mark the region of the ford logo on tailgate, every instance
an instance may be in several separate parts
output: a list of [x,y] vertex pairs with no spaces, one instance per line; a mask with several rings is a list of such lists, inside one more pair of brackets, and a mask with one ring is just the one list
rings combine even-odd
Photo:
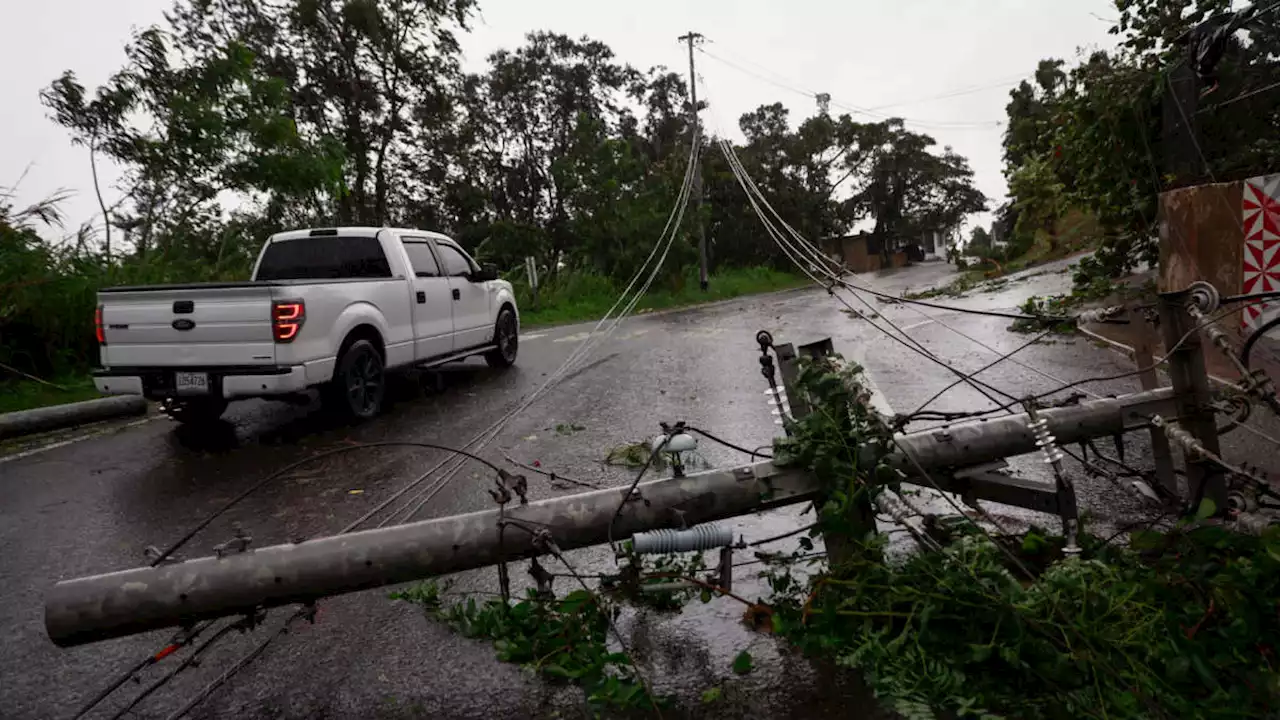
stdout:
[[182,318],[172,321],[172,327],[177,330],[182,331],[192,330],[195,326],[195,322],[186,318]]

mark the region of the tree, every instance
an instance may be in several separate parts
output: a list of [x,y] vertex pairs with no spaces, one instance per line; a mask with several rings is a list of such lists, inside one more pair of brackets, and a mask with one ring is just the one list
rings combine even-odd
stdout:
[[[73,316],[92,317],[92,289],[104,282],[159,282],[243,278],[265,236],[289,227],[344,224],[417,226],[448,232],[483,259],[513,270],[533,255],[547,283],[589,275],[615,285],[633,275],[665,230],[675,235],[663,269],[666,283],[679,284],[696,261],[691,210],[677,226],[672,211],[685,186],[692,138],[686,80],[662,67],[639,70],[617,58],[604,42],[549,32],[530,33],[518,47],[496,51],[474,72],[461,71],[457,34],[466,31],[475,0],[178,0],[162,24],[140,31],[128,46],[125,64],[100,88],[88,89],[68,70],[42,94],[54,120],[90,151],[92,162],[108,158],[123,169],[122,198],[113,208],[99,203],[107,222],[100,253],[92,230],[79,233],[63,254],[38,255],[49,274],[83,280]],[[870,214],[885,231],[900,235],[956,226],[965,214],[985,206],[965,159],[894,122],[864,124],[825,112],[793,120],[782,104],[765,104],[739,118],[746,141],[732,147],[777,214],[812,241],[844,232]],[[769,265],[788,269],[790,262],[767,235],[714,138],[702,138],[699,153],[706,200],[698,211],[707,230],[713,267]],[[0,352],[30,353],[38,340],[23,340],[19,349],[0,338]]]
[[965,254],[977,257],[988,257],[993,247],[992,239],[990,234],[986,229],[981,226],[976,226],[972,228],[969,240],[965,247]]
[[875,217],[875,233],[882,238],[883,253],[887,256],[891,249],[922,232],[955,227],[966,215],[986,209],[986,197],[973,186],[973,173],[966,159],[946,147],[940,155],[931,150],[937,143],[932,137],[905,129],[900,119],[893,119],[867,127],[866,142],[870,146],[868,170],[858,190],[846,203],[854,214]]
[[[1120,18],[1111,32],[1121,37],[1118,51],[1093,53],[1063,75],[1060,60],[1042,62],[1035,87],[1025,82],[1011,93],[1005,148],[1006,170],[1017,212],[1031,211],[1020,227],[1050,227],[1052,217],[1077,207],[1096,216],[1107,238],[1094,258],[1082,264],[1091,273],[1121,275],[1142,259],[1154,261],[1158,251],[1155,227],[1158,194],[1180,182],[1236,180],[1274,171],[1280,161],[1280,94],[1264,91],[1280,80],[1280,23],[1274,13],[1260,13],[1247,24],[1248,43],[1232,35],[1215,70],[1219,86],[1203,98],[1196,118],[1201,137],[1189,147],[1173,148],[1162,127],[1172,68],[1190,61],[1185,39],[1191,29],[1229,8],[1227,0],[1119,0]],[[1204,177],[1177,178],[1168,172],[1163,159],[1172,151],[1199,153],[1206,170]]]

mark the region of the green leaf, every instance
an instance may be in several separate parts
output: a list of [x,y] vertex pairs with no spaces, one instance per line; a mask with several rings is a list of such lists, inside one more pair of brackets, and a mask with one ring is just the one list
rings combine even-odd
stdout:
[[1190,670],[1191,666],[1190,660],[1184,655],[1179,655],[1171,658],[1167,659],[1165,664],[1167,677],[1174,682],[1179,682],[1186,678]]
[[1264,538],[1264,548],[1269,557],[1276,562],[1280,562],[1280,539],[1274,538]]
[[1190,656],[1190,664],[1205,685],[1210,688],[1217,687],[1218,683],[1214,677],[1213,673],[1203,657],[1198,653],[1192,653]]
[[733,659],[732,668],[733,672],[740,675],[744,675],[750,672],[753,668],[752,657],[749,652],[743,650]]
[[542,672],[548,675],[568,679],[575,679],[581,677],[583,673],[581,670],[577,670],[571,671],[559,665],[551,664],[542,667]]
[[718,687],[714,687],[706,690],[701,694],[701,702],[704,704],[711,704],[719,701],[722,697],[722,690]]
[[1165,539],[1165,534],[1157,531],[1147,530],[1135,530],[1130,535],[1130,547],[1136,550],[1157,550],[1164,546]]
[[1207,497],[1202,499],[1195,514],[1196,521],[1203,521],[1215,515],[1217,510],[1216,503],[1211,499]]

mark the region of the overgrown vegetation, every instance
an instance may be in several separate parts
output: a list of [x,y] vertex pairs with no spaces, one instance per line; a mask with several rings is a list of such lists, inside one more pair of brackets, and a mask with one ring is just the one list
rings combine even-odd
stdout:
[[[1273,648],[1280,635],[1274,604],[1280,567],[1280,537],[1241,537],[1221,528],[1186,526],[1168,533],[1149,533],[1136,537],[1134,549],[1115,549],[1088,537],[1082,557],[1060,558],[1058,541],[1035,531],[1004,547],[975,532],[964,533],[941,552],[915,554],[899,565],[861,559],[818,579],[802,593],[773,598],[776,631],[803,648],[861,671],[880,697],[906,717],[934,716],[1048,718],[1074,716],[1121,718],[1263,717],[1280,697]],[[1012,563],[1011,553],[1023,567],[1041,565],[1030,580]]]
[[403,592],[392,594],[392,599],[406,600],[422,606],[430,616],[452,627],[467,637],[492,641],[499,659],[524,666],[552,682],[570,682],[583,688],[589,704],[598,708],[633,709],[656,706],[657,699],[650,696],[637,674],[627,653],[609,649],[609,628],[620,609],[598,593],[577,589],[560,598],[547,598],[531,589],[523,600],[508,603],[497,597],[479,604],[473,598],[451,605],[443,604],[440,589],[435,583],[423,583]]
[[[708,291],[704,292],[699,288],[697,267],[688,267],[682,274],[672,276],[664,286],[652,289],[637,303],[634,312],[641,313],[733,298],[747,295],[801,287],[811,284],[810,280],[798,274],[765,266],[741,268],[725,267],[710,275]],[[598,319],[614,306],[626,285],[600,275],[583,273],[565,273],[539,288],[539,302],[535,305],[526,281],[517,278],[514,283],[521,308],[521,324],[527,327],[568,323]]]
[[100,397],[91,378],[84,376],[71,376],[47,381],[39,382],[22,378],[0,382],[0,413],[10,412],[45,406],[83,401]]
[[[1077,267],[1073,274],[1074,286],[1070,293],[1045,296],[1031,296],[1018,307],[1022,313],[1043,318],[1069,316],[1089,302],[1109,299],[1118,304],[1141,297],[1153,297],[1155,293],[1155,280],[1148,280],[1143,283],[1118,283],[1106,276],[1093,275],[1090,270]],[[1048,320],[1028,320],[1020,319],[1014,321],[1008,329],[1015,332],[1032,332],[1048,329],[1064,334],[1073,333],[1077,323],[1073,320],[1054,323]]]
[[[622,601],[660,611],[678,611],[693,597],[708,603],[712,597],[711,586],[654,590],[695,575],[707,567],[701,553],[661,555],[647,562],[631,553],[617,576],[605,580],[599,592],[577,588],[560,597],[530,589],[522,600],[505,600],[498,596],[478,604],[473,597],[449,605],[443,601],[450,589],[428,580],[389,597],[419,605],[429,616],[450,626],[467,637],[492,641],[499,660],[523,666],[549,681],[574,684],[584,691],[588,705],[599,711],[653,710],[668,705],[668,699],[652,696],[628,655],[618,649],[610,626],[620,614]],[[564,579],[572,583],[579,579],[570,575]],[[750,655],[745,662],[749,671]]]
[[[887,539],[861,516],[882,493],[898,491],[898,476],[883,465],[892,444],[885,427],[870,409],[857,366],[828,358],[803,364],[797,387],[814,412],[790,425],[791,435],[774,446],[778,462],[806,468],[823,482],[826,500],[811,535],[824,534],[834,555],[815,561],[809,537],[801,537],[797,552],[774,554],[763,573],[773,593],[766,604],[749,602],[745,622],[789,642],[808,655],[861,673],[883,703],[905,717],[1130,718],[1249,718],[1270,716],[1280,699],[1275,651],[1280,638],[1280,527],[1258,536],[1240,535],[1207,521],[1215,509],[1206,502],[1197,514],[1159,530],[1133,531],[1128,547],[1082,532],[1080,554],[1064,555],[1062,539],[1037,528],[1016,536],[992,536],[966,519],[933,523],[928,537],[942,549],[905,554],[885,552]],[[402,596],[425,605],[432,614],[474,636],[493,640],[500,657],[582,685],[597,708],[648,709],[648,700],[626,655],[608,651],[607,619],[618,613],[601,592],[574,591],[562,599],[532,596],[514,605],[467,603],[443,610],[433,585]],[[694,573],[673,559],[666,573],[644,568],[649,581]],[[751,671],[752,657],[744,651],[733,662],[734,672]],[[671,609],[695,594],[667,598]],[[720,698],[714,688],[703,695],[703,703]]]
[[[941,552],[921,552],[899,562],[884,562],[881,536],[848,537],[847,557],[831,561],[828,571],[799,586],[787,586],[771,600],[775,631],[806,650],[862,671],[877,694],[904,716],[1112,717],[1260,717],[1280,699],[1280,678],[1273,664],[1280,623],[1275,603],[1280,587],[1280,528],[1254,538],[1200,523],[1213,509],[1205,506],[1199,516],[1167,532],[1135,533],[1131,548],[1118,548],[1089,537],[1080,557],[1062,557],[1060,540],[1036,530],[1017,538],[992,539],[971,526],[951,539]],[[795,437],[778,448],[822,479],[833,499],[821,510],[825,533],[848,527],[849,504],[861,495],[892,491],[892,482],[872,485],[886,448],[881,424],[868,415],[855,368],[813,363],[803,372],[799,382],[816,411],[799,422]]]
[[1229,34],[1214,73],[1216,86],[1206,81],[1196,120],[1200,134],[1198,140],[1178,135],[1165,119],[1176,107],[1165,108],[1175,68],[1188,57],[1188,47],[1180,42],[1187,31],[1214,15],[1231,9],[1229,0],[1119,0],[1117,24],[1109,31],[1120,40],[1115,51],[1094,51],[1073,68],[1057,58],[1041,61],[1032,81],[1023,81],[1010,95],[1004,150],[1011,202],[1000,209],[996,221],[1011,244],[1031,246],[1037,234],[1046,238],[1051,250],[1060,240],[1058,222],[1071,212],[1085,212],[1098,221],[1099,251],[1081,263],[1080,280],[1123,276],[1142,261],[1156,263],[1158,250],[1156,207],[1158,192],[1200,182],[1236,180],[1275,172],[1280,165],[1280,93],[1259,91],[1280,80],[1280,24],[1272,8],[1264,9],[1241,33]]

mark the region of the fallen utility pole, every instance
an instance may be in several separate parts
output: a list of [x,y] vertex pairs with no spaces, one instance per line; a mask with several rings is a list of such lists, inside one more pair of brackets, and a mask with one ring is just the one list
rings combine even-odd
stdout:
[[[568,550],[627,538],[640,531],[695,525],[813,499],[821,488],[812,474],[764,463],[641,483],[613,519],[626,488],[607,489],[497,509],[157,566],[127,570],[60,582],[47,595],[45,610],[46,630],[55,644],[69,646],[221,617],[493,565],[500,561],[540,555],[533,533],[544,528],[560,549]],[[983,479],[959,475],[953,470],[1037,450],[1036,439],[1024,414],[899,435],[897,444],[916,459],[912,464],[899,452],[888,459],[910,477],[917,464],[950,490],[959,482],[971,490]],[[1174,392],[1166,388],[1039,412],[1061,443],[1115,435],[1146,426],[1149,414],[1171,412]],[[1013,490],[1052,495],[1053,487],[1025,488],[1022,480]]]

